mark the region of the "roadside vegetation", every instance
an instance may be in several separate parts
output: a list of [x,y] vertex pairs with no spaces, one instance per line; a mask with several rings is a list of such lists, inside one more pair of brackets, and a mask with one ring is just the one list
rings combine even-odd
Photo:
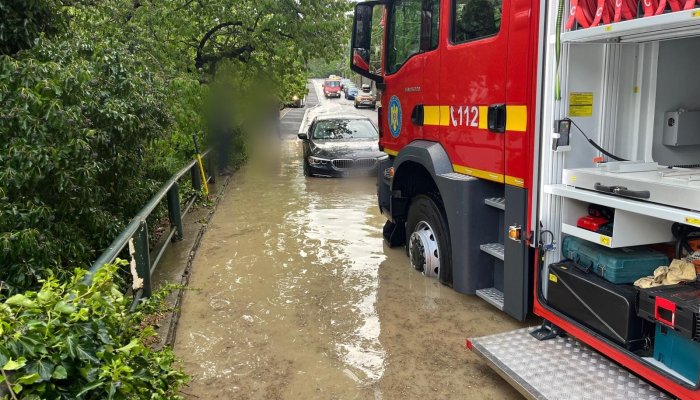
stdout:
[[306,91],[306,64],[311,58],[331,58],[346,35],[343,14],[350,8],[346,0],[257,0],[167,1],[145,0],[0,0],[0,261],[0,398],[103,399],[174,398],[186,376],[173,365],[175,358],[168,350],[152,351],[144,343],[151,330],[140,315],[128,315],[121,274],[122,264],[108,267],[90,287],[80,284],[85,269],[91,264],[167,178],[193,156],[192,133],[197,133],[201,142],[227,147],[239,163],[244,156],[246,134],[256,131],[279,102]]

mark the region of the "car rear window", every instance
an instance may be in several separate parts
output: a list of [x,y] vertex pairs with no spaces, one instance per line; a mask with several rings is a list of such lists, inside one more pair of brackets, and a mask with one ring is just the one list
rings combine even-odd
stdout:
[[355,139],[373,139],[378,138],[378,133],[376,129],[369,120],[362,120],[335,119],[333,120],[326,120],[318,121],[315,125],[313,133],[313,139],[324,140]]

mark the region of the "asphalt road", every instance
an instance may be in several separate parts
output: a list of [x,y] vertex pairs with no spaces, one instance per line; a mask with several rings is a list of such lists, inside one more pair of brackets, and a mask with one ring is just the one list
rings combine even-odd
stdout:
[[310,82],[305,108],[293,108],[288,110],[284,110],[282,116],[280,123],[280,137],[284,140],[297,140],[297,135],[306,115],[308,123],[314,115],[323,114],[332,114],[340,116],[353,115],[362,115],[371,118],[376,124],[377,111],[365,108],[355,109],[353,101],[344,99],[345,97],[328,99],[323,96],[321,86],[324,80],[315,79]]

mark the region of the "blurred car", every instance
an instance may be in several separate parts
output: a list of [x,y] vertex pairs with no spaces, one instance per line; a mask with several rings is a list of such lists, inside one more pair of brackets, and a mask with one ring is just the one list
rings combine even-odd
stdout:
[[341,79],[341,90],[344,90],[347,85],[352,83],[350,79]]
[[347,93],[348,89],[353,88],[353,87],[356,88],[356,85],[352,82],[350,82],[344,86],[343,87],[342,89],[344,93]]
[[363,92],[368,93],[371,91],[371,86],[368,84],[362,84],[362,86],[361,87]]
[[375,175],[378,161],[388,156],[379,150],[378,143],[378,130],[369,118],[361,116],[322,116],[313,120],[307,132],[298,133],[298,137],[303,141],[303,161],[304,175],[309,176],[342,177]]
[[357,94],[354,99],[354,108],[367,107],[376,109],[377,102],[376,101],[376,96],[371,92],[362,92]]
[[359,91],[358,91],[357,87],[351,87],[346,91],[345,92],[345,99],[352,100],[354,100],[357,95]]

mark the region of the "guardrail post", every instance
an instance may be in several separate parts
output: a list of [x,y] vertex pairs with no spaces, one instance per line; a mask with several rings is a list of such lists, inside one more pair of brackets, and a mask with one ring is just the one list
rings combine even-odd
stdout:
[[168,192],[167,195],[167,200],[171,229],[175,227],[176,232],[172,240],[174,242],[182,240],[184,235],[179,194],[179,186],[177,182],[175,182]]
[[136,268],[139,276],[143,281],[143,297],[150,297],[152,293],[150,269],[150,260],[149,243],[147,223],[144,219],[140,224],[139,228],[134,238]]
[[191,168],[192,184],[193,189],[198,193],[201,192],[202,187],[201,174],[198,163],[195,163],[193,167]]

